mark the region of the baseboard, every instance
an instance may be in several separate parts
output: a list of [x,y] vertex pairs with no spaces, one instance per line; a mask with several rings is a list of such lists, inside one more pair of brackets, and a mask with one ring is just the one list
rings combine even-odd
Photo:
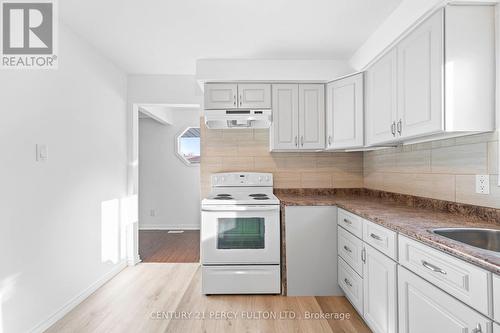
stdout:
[[196,224],[189,224],[175,225],[155,224],[141,224],[143,225],[139,225],[139,230],[198,230],[200,229],[200,225]]
[[58,310],[45,320],[40,323],[30,330],[30,332],[37,333],[46,331],[49,328],[68,313],[82,302],[94,292],[103,285],[124,269],[127,265],[127,261],[123,261],[119,263],[108,272],[103,275],[103,276],[93,283],[79,294],[68,302]]

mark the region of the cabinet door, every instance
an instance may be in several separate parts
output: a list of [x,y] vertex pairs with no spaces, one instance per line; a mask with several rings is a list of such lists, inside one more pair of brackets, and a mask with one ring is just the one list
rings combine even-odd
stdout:
[[271,129],[271,150],[285,150],[290,149],[295,150],[299,149],[298,132],[299,111],[298,102],[298,84],[272,84],[272,103],[273,121]]
[[494,319],[498,322],[500,322],[500,276],[498,275],[493,274],[493,301]]
[[443,8],[423,23],[397,45],[398,57],[398,110],[397,127],[398,135],[402,138],[408,138],[437,133],[443,131],[443,105],[442,101],[443,85],[443,75],[444,71],[443,64]]
[[271,84],[238,84],[238,108],[263,109],[267,109],[271,108]]
[[299,133],[300,139],[299,141],[300,149],[325,149],[325,112],[324,89],[324,84],[301,84],[299,87]]
[[385,55],[376,63],[367,70],[365,78],[366,82],[366,129],[367,145],[373,145],[394,141],[396,140],[395,123],[397,115],[397,51],[393,49]]
[[376,333],[393,333],[397,331],[397,282],[396,278],[397,264],[392,260],[370,246],[365,244],[366,254],[363,272],[363,289],[364,295],[363,300],[364,318],[369,327]]
[[398,275],[399,317],[399,333],[439,332],[454,333],[473,332],[491,332],[491,328],[492,322],[464,304],[439,289],[401,266],[399,266]]
[[218,109],[237,108],[237,84],[228,84],[210,83],[205,85],[204,100],[204,109]]
[[364,143],[363,130],[363,74],[361,73],[331,83],[327,85],[327,105],[326,110],[327,128],[326,149],[341,149],[362,147]]

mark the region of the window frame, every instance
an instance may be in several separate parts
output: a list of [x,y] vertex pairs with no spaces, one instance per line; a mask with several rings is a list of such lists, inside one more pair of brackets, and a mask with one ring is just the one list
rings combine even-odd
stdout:
[[[175,145],[174,149],[177,156],[186,166],[195,167],[199,167],[201,163],[201,161],[197,163],[193,163],[188,161],[181,152],[180,146],[181,144],[181,140],[180,140],[184,134],[188,131],[193,128],[198,129],[200,129],[200,127],[194,126],[187,126],[175,136],[174,145]],[[200,159],[201,157],[201,136],[199,137],[200,141]]]

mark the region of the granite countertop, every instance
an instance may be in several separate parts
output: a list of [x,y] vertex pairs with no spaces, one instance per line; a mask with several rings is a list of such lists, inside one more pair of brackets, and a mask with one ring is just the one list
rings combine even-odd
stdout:
[[410,206],[406,204],[383,198],[358,194],[327,194],[323,195],[319,194],[314,195],[287,193],[275,193],[281,202],[282,207],[289,206],[310,206],[335,205],[380,225],[428,245],[494,273],[500,274],[500,255],[492,252],[474,247],[434,234],[430,230],[442,227],[466,227],[487,228],[500,230],[500,225],[497,221],[472,215],[470,211],[466,212],[452,212],[431,208]]

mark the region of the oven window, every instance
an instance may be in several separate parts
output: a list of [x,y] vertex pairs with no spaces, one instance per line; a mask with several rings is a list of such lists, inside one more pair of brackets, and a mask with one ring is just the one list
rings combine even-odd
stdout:
[[265,224],[265,219],[258,217],[247,217],[243,218],[218,218],[217,249],[264,249]]

